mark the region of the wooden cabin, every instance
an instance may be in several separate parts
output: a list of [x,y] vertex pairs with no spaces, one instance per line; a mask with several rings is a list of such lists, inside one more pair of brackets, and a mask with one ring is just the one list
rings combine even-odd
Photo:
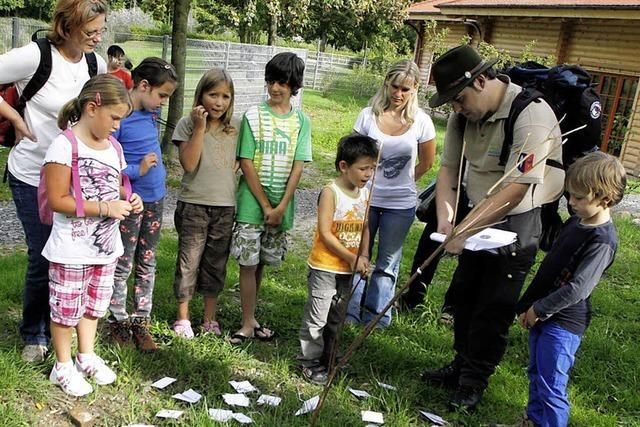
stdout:
[[430,67],[434,58],[432,38],[439,34],[447,49],[456,46],[467,37],[472,45],[484,41],[517,59],[527,45],[536,56],[552,56],[558,64],[564,63],[579,64],[593,75],[600,91],[603,109],[603,131],[601,149],[620,157],[628,173],[640,177],[640,114],[638,102],[640,94],[638,82],[640,75],[640,1],[612,0],[429,0],[413,4],[409,9],[407,23],[418,31],[414,58],[421,70],[422,85],[429,85]]

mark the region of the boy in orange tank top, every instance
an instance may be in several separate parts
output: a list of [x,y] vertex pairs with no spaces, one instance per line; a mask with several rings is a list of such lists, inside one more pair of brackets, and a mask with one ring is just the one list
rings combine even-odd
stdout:
[[[327,380],[327,370],[341,315],[348,301],[352,272],[367,275],[370,266],[368,256],[368,231],[365,225],[365,214],[370,192],[365,186],[373,174],[378,152],[376,141],[369,137],[355,133],[340,139],[335,163],[339,176],[322,189],[318,203],[318,222],[309,259],[308,296],[304,309],[300,331],[301,354],[298,358],[303,376],[312,383],[325,384]],[[357,250],[363,248],[360,257]]]

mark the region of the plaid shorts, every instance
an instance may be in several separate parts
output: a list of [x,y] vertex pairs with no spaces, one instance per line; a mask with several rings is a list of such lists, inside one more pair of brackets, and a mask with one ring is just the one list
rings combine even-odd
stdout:
[[262,225],[243,223],[236,223],[233,233],[230,253],[236,259],[241,266],[254,266],[260,264],[278,266],[284,259],[287,249],[287,233],[278,228]]
[[84,315],[99,318],[105,315],[110,303],[110,299],[113,291],[114,274],[117,262],[101,265],[63,264],[50,262],[49,271],[49,301],[51,312],[51,320],[59,324],[67,326],[76,326]]

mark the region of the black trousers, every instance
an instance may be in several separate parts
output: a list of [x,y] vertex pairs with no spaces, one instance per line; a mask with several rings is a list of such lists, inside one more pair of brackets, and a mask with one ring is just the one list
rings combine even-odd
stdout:
[[540,208],[525,213],[506,217],[506,222],[495,227],[518,233],[518,239],[514,244],[500,248],[496,252],[482,251],[474,252],[465,250],[459,257],[459,263],[452,280],[452,285],[456,290],[456,296],[454,300],[454,348],[456,352],[456,362],[460,369],[459,384],[481,389],[486,388],[490,377],[499,363],[506,349],[509,328],[515,317],[515,307],[526,277],[534,262],[541,230]]
[[[408,308],[414,308],[418,305],[423,303],[427,289],[434,277],[439,262],[445,252],[441,252],[430,264],[423,269],[421,274],[417,278],[410,286],[406,293],[401,298],[401,305]],[[411,271],[412,276],[427,258],[437,249],[440,244],[430,239],[430,235],[437,230],[437,215],[435,201],[429,207],[426,213],[427,221],[414,256]],[[461,190],[458,203],[458,211],[456,217],[456,225],[460,223],[467,215],[470,211],[468,199],[465,192]],[[445,296],[443,307],[452,307],[455,296],[455,289],[450,286]]]

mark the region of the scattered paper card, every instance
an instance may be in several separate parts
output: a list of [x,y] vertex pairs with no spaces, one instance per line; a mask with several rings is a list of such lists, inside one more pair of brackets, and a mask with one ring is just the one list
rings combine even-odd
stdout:
[[389,390],[393,390],[393,391],[397,390],[397,387],[387,384],[381,382],[377,382],[378,385],[382,388]]
[[367,391],[350,388],[349,386],[348,391],[350,392],[355,396],[362,399],[365,398],[371,397],[371,396]]
[[245,380],[246,381],[239,381],[241,382],[233,381],[229,381],[229,384],[234,388],[237,393],[247,393],[256,392],[258,391],[250,382]]
[[215,421],[222,422],[227,422],[233,418],[233,412],[229,410],[221,409],[215,409],[211,408],[208,412],[211,419]]
[[162,409],[156,415],[156,417],[165,418],[171,418],[176,419],[180,417],[183,413],[183,411],[176,410]]
[[305,414],[311,412],[315,410],[319,402],[320,398],[320,396],[316,396],[304,402],[302,408],[299,409],[295,414],[296,416]]
[[383,414],[378,412],[370,411],[361,411],[362,419],[362,421],[369,423],[382,424],[384,424]]
[[242,424],[249,424],[253,423],[253,420],[249,417],[244,414],[240,413],[233,413],[232,417],[238,422]]
[[202,397],[202,395],[201,395],[192,389],[190,389],[182,393],[175,394],[171,397],[190,403],[197,403]]
[[282,398],[276,396],[266,395],[262,394],[259,398],[257,402],[258,405],[262,405],[277,406],[281,403]]
[[[518,234],[512,232],[493,228],[487,228],[469,237],[465,242],[465,249],[473,251],[490,250],[509,245],[515,242]],[[431,240],[442,242],[446,239],[446,235],[439,233],[432,233],[430,236]]]
[[248,407],[250,404],[250,399],[243,394],[224,394],[223,397],[224,401],[229,405],[233,406],[237,406]]
[[169,377],[165,377],[151,384],[151,386],[159,389],[163,389],[169,385],[176,381],[176,379],[174,378]]
[[438,426],[444,426],[448,424],[448,422],[441,417],[435,414],[425,411],[420,410],[419,412],[424,418]]

